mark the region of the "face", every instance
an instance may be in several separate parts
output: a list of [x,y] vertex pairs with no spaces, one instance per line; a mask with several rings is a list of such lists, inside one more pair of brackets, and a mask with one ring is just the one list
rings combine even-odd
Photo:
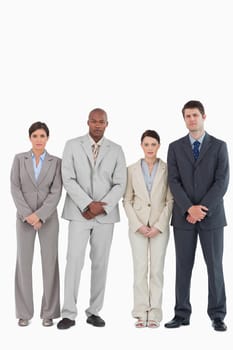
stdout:
[[156,139],[148,136],[145,136],[141,144],[141,146],[144,152],[144,154],[146,158],[150,158],[152,159],[156,158],[157,152],[160,146],[160,145]]
[[103,137],[105,130],[108,124],[107,119],[105,114],[101,112],[92,112],[87,123],[89,127],[89,133],[92,138],[97,142]]
[[43,152],[45,148],[46,144],[48,140],[48,137],[44,129],[39,129],[35,131],[34,131],[29,138],[31,142],[32,146],[32,149],[35,151],[39,151]]
[[202,115],[198,108],[193,108],[191,109],[185,109],[184,112],[184,119],[187,129],[191,132],[200,132],[204,130],[204,120],[206,119],[206,115]]

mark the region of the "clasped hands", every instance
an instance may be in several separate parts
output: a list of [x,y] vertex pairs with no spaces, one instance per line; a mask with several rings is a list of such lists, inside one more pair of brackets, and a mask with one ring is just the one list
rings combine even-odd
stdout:
[[25,218],[26,222],[32,226],[33,226],[34,229],[37,230],[41,228],[42,224],[42,222],[41,222],[39,217],[34,213],[31,214]]
[[88,206],[86,211],[82,212],[82,216],[86,219],[89,220],[101,214],[105,214],[104,205],[108,205],[107,204],[106,202],[96,201],[92,201]]
[[138,230],[143,236],[148,238],[152,238],[159,234],[161,232],[155,227],[151,227],[144,225],[142,225]]
[[194,224],[201,221],[206,217],[208,209],[206,206],[200,205],[192,205],[188,210],[188,214],[186,218],[186,219],[189,223]]

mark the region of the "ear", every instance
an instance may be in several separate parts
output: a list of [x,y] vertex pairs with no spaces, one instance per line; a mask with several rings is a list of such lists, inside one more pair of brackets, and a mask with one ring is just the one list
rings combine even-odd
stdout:
[[205,120],[207,116],[205,115],[207,114],[203,114],[202,117],[203,120]]

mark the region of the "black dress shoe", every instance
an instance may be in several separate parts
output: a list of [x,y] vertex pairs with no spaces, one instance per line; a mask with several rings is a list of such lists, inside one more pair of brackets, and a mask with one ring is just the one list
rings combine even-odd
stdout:
[[105,322],[100,316],[92,315],[88,317],[86,321],[88,323],[96,327],[103,327],[105,326]]
[[227,330],[227,326],[226,325],[223,321],[223,320],[219,318],[215,318],[212,322],[212,327],[213,325],[214,330],[219,331],[225,331]]
[[169,322],[164,324],[166,325],[163,325],[167,328],[177,328],[181,326],[189,325],[189,320],[181,317],[180,316],[176,316]]
[[68,318],[63,318],[62,320],[58,322],[57,327],[59,329],[67,329],[75,325],[75,321]]

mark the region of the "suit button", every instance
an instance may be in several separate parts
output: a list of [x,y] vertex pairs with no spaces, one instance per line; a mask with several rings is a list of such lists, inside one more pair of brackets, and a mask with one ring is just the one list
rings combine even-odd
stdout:
[[148,207],[151,207],[151,204],[148,204]]

